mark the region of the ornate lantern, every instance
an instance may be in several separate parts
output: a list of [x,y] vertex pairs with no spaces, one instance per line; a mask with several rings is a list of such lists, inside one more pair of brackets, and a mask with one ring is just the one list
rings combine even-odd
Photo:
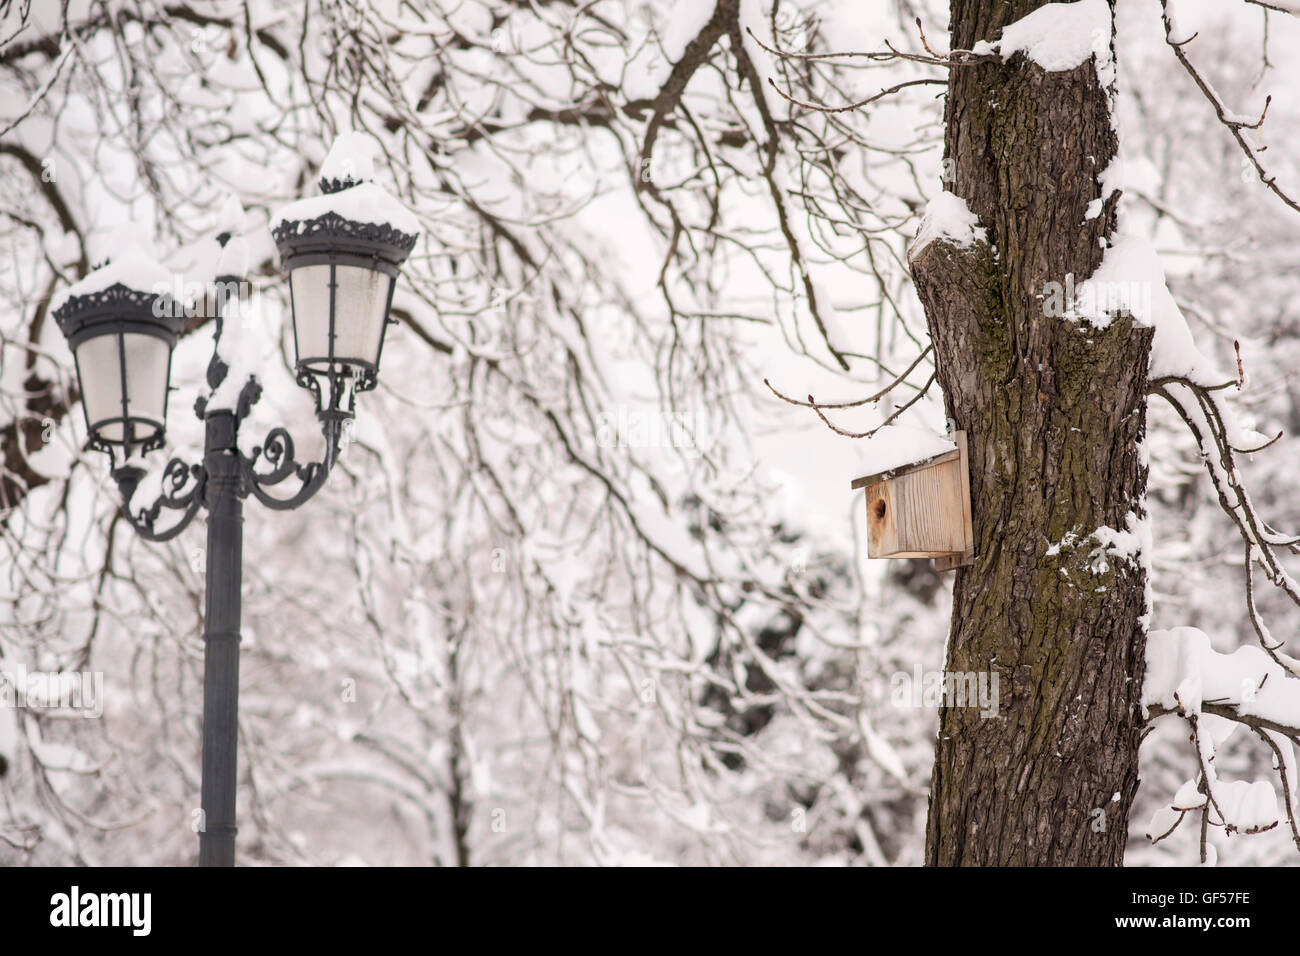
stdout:
[[86,276],[52,304],[53,315],[73,351],[91,446],[113,455],[120,448],[124,459],[161,446],[164,439],[172,351],[186,321],[184,312],[166,292],[156,291],[169,286],[169,276],[159,263],[134,249]]
[[419,232],[416,218],[381,187],[370,181],[370,160],[354,137],[342,136],[322,168],[320,184],[323,195],[298,201],[280,211],[272,220],[272,233],[289,276],[298,381],[313,391],[319,412],[350,414],[355,393],[374,388],[398,270],[414,247]]

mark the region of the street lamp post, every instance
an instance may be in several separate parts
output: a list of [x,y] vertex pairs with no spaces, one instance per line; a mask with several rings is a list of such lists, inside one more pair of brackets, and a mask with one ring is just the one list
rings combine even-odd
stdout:
[[[379,187],[352,174],[352,158],[337,159],[337,144],[323,171],[320,196],[293,203],[272,220],[272,233],[289,276],[298,383],[312,392],[326,448],[319,462],[298,463],[289,430],[276,426],[249,456],[239,450],[239,428],[262,391],[255,377],[227,382],[232,370],[222,357],[221,340],[227,305],[244,278],[242,240],[221,234],[222,254],[214,287],[216,347],[206,375],[211,394],[196,401],[195,410],[206,427],[201,465],[173,458],[164,469],[162,492],[149,506],[132,511],[132,498],[145,473],[142,454],[163,446],[172,349],[185,326],[185,309],[163,289],[169,284],[163,268],[135,251],[91,274],[68,291],[53,313],[74,354],[91,447],[109,454],[127,520],[146,540],[165,541],[185,530],[202,506],[208,512],[204,615],[204,693],[199,866],[233,866],[235,857],[239,656],[241,605],[243,502],[250,495],[277,511],[299,507],[322,487],[338,457],[343,430],[354,415],[356,394],[374,388],[398,270],[415,244],[419,232],[413,216]],[[287,498],[268,490],[292,478],[298,486]],[[180,513],[170,524],[159,522],[164,510]]]

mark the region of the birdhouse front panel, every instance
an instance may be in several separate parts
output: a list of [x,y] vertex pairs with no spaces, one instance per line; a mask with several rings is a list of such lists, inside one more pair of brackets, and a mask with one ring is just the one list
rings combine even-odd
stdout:
[[964,432],[955,436],[958,449],[927,461],[855,482],[855,486],[864,488],[868,533],[868,557],[873,558],[935,558],[944,570],[970,563],[973,555],[973,538],[970,515],[970,495]]

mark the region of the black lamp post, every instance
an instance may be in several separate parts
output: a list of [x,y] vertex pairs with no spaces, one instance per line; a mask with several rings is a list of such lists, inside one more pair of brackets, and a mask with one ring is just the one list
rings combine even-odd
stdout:
[[[233,403],[212,400],[231,370],[220,354],[224,304],[244,278],[227,233],[217,237],[224,250],[215,285],[217,347],[206,374],[214,396],[198,399],[194,410],[205,424],[205,448],[201,465],[171,459],[164,471],[162,492],[150,506],[132,512],[131,499],[144,473],[139,456],[163,445],[172,348],[185,325],[184,309],[158,288],[167,282],[161,267],[136,255],[98,270],[72,288],[53,313],[74,352],[91,447],[109,453],[128,521],[148,541],[167,541],[187,527],[201,506],[208,510],[204,634],[204,686],[200,866],[230,866],[234,864],[243,500],[250,494],[273,509],[296,509],[322,487],[337,458],[343,429],[355,412],[355,394],[375,387],[383,340],[399,268],[415,244],[419,232],[412,216],[376,185],[350,177],[321,179],[322,196],[292,204],[273,220],[272,231],[289,276],[299,384],[312,391],[326,446],[321,462],[297,463],[292,437],[284,427],[274,428],[250,456],[238,449],[238,429],[262,390],[251,374],[242,384]],[[292,477],[298,484],[292,496],[278,497],[267,490]],[[180,512],[178,520],[164,526],[158,521],[164,509]]]

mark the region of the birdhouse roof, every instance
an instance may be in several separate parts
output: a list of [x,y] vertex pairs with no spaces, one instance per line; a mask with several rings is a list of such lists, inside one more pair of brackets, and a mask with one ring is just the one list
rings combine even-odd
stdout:
[[865,439],[861,447],[861,456],[865,466],[873,469],[870,473],[855,479],[850,487],[857,489],[925,467],[953,459],[959,455],[958,447],[953,441],[927,429],[908,426],[889,425],[879,429],[871,438]]

